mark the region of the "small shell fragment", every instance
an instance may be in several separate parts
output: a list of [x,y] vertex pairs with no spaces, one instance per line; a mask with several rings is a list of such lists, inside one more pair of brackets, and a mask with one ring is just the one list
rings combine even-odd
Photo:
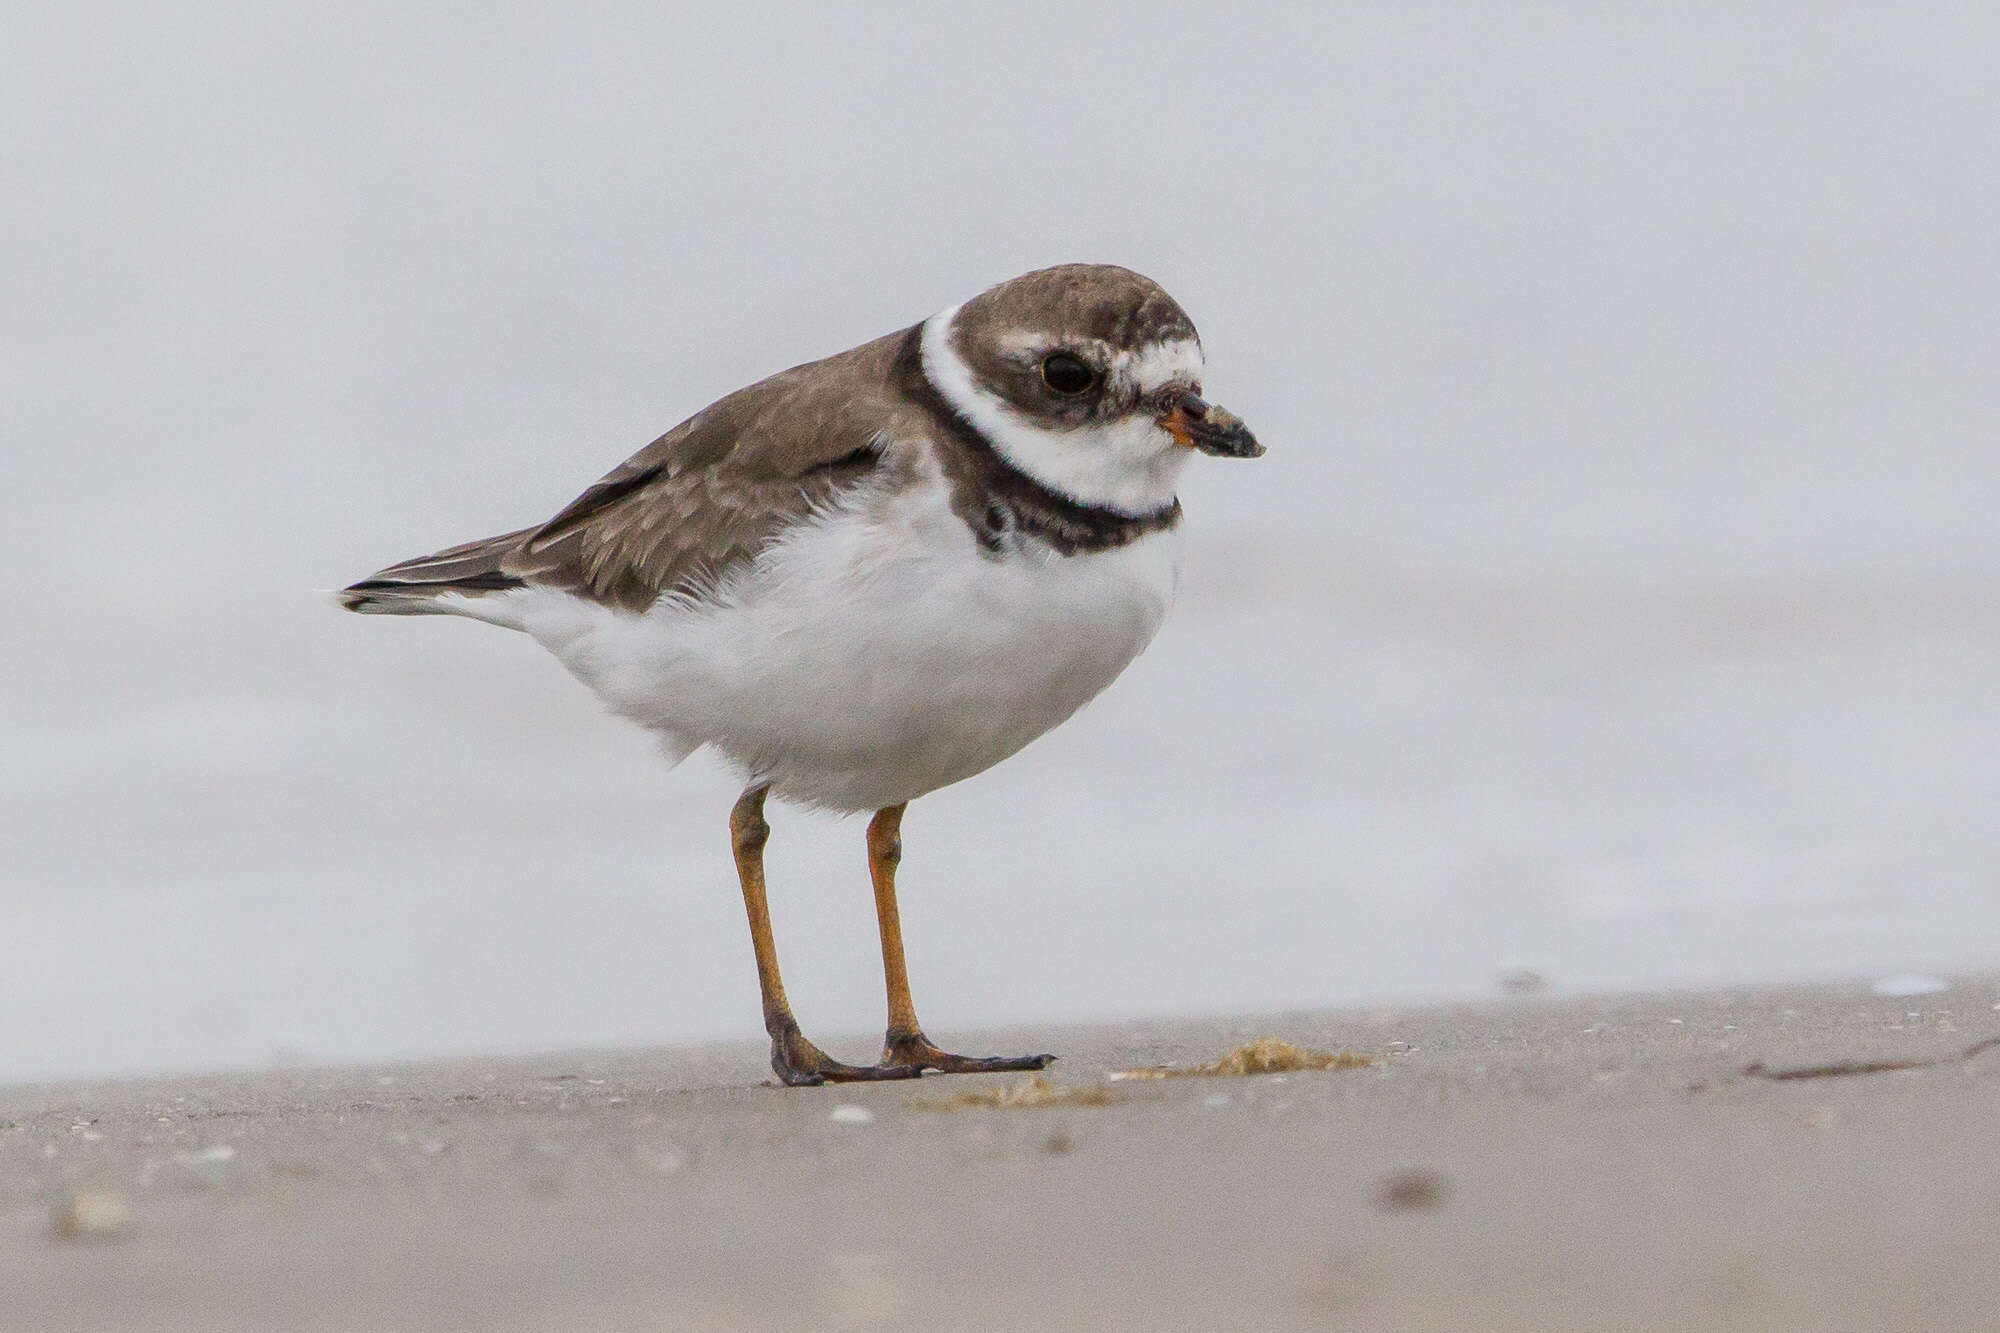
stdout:
[[1877,979],[1870,987],[1873,994],[1885,997],[1909,997],[1933,994],[1949,990],[1951,985],[1946,981],[1932,976],[1910,973],[1902,973]]
[[131,1212],[124,1199],[114,1193],[73,1192],[52,1215],[52,1229],[57,1236],[66,1240],[109,1240],[121,1238],[128,1233],[131,1225]]

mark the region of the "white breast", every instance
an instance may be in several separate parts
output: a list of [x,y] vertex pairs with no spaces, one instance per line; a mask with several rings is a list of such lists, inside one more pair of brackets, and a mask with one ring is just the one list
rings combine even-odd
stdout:
[[714,602],[668,599],[642,615],[616,612],[545,589],[511,593],[508,619],[536,637],[618,712],[662,733],[676,757],[711,744],[787,800],[844,810],[870,810],[905,801],[985,770],[1060,723],[1107,686],[1150,642],[1171,604],[1179,579],[1179,535],[1170,528],[1113,550],[1063,557],[1033,542],[996,556],[983,553],[934,478],[897,493],[868,492],[781,540]]

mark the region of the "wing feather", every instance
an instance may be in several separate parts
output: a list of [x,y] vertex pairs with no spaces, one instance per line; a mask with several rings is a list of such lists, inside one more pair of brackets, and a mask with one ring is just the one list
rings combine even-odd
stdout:
[[915,330],[906,330],[821,361],[793,368],[728,396],[659,438],[603,478],[513,548],[500,565],[505,574],[535,585],[561,588],[622,609],[643,610],[668,593],[695,595],[715,586],[793,524],[804,521],[875,470],[895,422],[913,410],[896,383],[892,368]]
[[472,542],[399,563],[343,590],[340,600],[351,609],[393,613],[464,612],[465,598],[530,585],[563,589],[623,610],[643,611],[667,593],[699,596],[757,557],[775,537],[831,504],[878,468],[886,441],[921,426],[922,415],[898,381],[899,360],[914,355],[916,329],[907,329],[821,361],[795,367],[723,398],[645,447],[539,527]]

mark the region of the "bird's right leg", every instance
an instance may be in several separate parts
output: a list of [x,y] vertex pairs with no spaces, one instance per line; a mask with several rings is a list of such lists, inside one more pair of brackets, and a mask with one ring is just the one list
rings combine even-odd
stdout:
[[769,785],[757,785],[746,789],[731,812],[730,823],[735,862],[742,887],[756,961],[766,1028],[772,1043],[771,1065],[778,1078],[787,1086],[805,1086],[823,1083],[919,1077],[922,1067],[911,1065],[852,1066],[832,1059],[803,1036],[789,1006],[781,978],[770,922],[762,855],[770,832],[762,812]]
[[1057,1058],[1050,1054],[1022,1056],[964,1056],[944,1051],[931,1042],[919,1025],[910,992],[896,891],[896,871],[901,859],[901,822],[907,802],[879,810],[867,827],[867,845],[878,916],[888,1002],[888,1020],[882,1057],[883,1067],[912,1067],[958,1073],[1041,1070]]

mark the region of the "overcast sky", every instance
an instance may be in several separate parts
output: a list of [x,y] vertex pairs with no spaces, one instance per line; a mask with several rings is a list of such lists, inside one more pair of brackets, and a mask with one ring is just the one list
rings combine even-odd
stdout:
[[[755,1033],[754,993],[719,830],[728,776],[699,762],[667,775],[526,641],[473,625],[356,621],[314,596],[392,560],[539,520],[658,432],[741,383],[899,327],[1026,268],[1081,258],[1138,267],[1177,294],[1205,335],[1210,396],[1246,416],[1271,449],[1259,464],[1190,469],[1188,606],[1150,659],[1062,736],[913,814],[912,948],[941,1008],[963,1022],[1475,992],[1512,960],[1603,986],[1980,960],[1962,914],[1992,896],[1988,838],[2000,555],[1998,20],[1983,6],[979,6],[340,6],[40,6],[1,27],[0,519],[17,552],[0,680],[0,1075]],[[855,825],[804,823],[776,894],[798,937],[786,960],[830,1030],[865,1030],[877,1004]],[[1294,831],[1235,883],[1260,808]],[[1216,660],[1249,655],[1263,690],[1218,698]],[[1684,936],[1647,964],[1667,917]]]

